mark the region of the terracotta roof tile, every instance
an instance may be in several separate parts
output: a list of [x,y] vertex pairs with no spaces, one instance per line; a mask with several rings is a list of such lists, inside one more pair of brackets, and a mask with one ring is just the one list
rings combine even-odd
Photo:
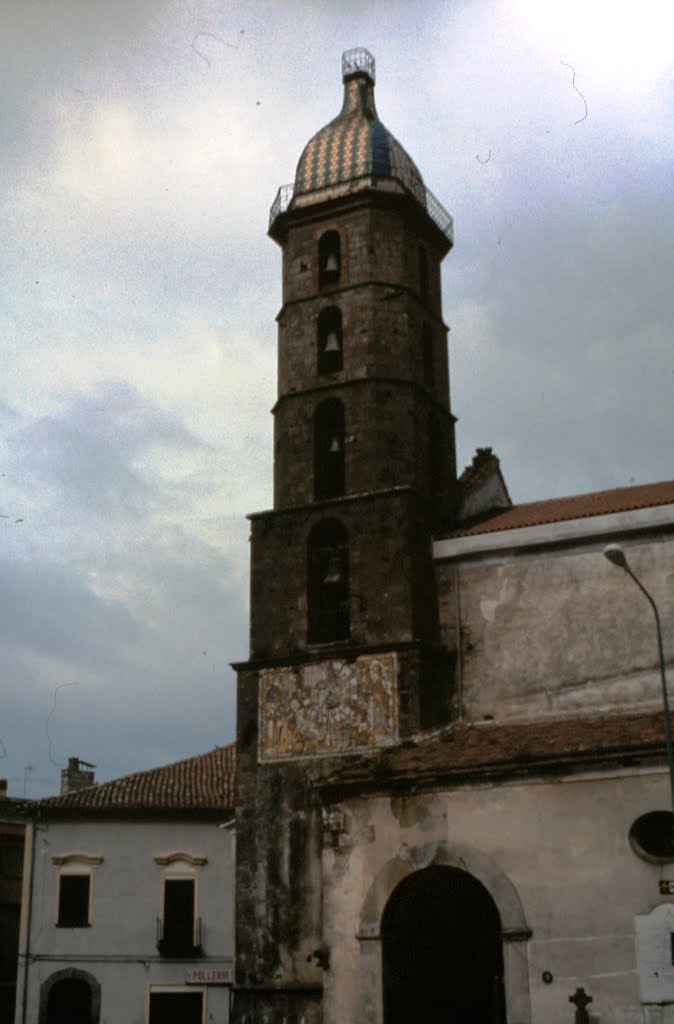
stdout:
[[496,513],[487,519],[469,527],[452,531],[446,536],[453,537],[471,536],[486,533],[527,527],[575,519],[628,511],[674,503],[674,480],[631,487],[626,487],[572,496],[520,504]]
[[0,800],[0,819],[4,821],[12,821],[21,822],[29,815],[29,811],[34,801],[26,798],[22,798],[5,797]]
[[66,811],[114,812],[119,811],[212,811],[223,812],[234,808],[235,744],[215,748],[207,753],[157,768],[139,772],[92,786],[64,795],[37,801],[35,805],[43,813]]
[[509,724],[486,723],[477,725],[458,724],[433,737],[420,739],[377,754],[347,760],[321,783],[326,788],[386,788],[406,784],[456,783],[492,779],[498,776],[518,776],[549,771],[566,771],[601,764],[634,762],[643,759],[663,759],[665,752],[663,717],[661,711],[645,714],[617,714]]

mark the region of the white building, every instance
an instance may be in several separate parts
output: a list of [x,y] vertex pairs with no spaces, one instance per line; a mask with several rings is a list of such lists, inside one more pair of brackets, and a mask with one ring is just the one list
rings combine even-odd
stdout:
[[228,1021],[233,949],[233,802],[234,746],[226,746],[200,756],[37,802],[26,835],[16,1024],[201,1024]]

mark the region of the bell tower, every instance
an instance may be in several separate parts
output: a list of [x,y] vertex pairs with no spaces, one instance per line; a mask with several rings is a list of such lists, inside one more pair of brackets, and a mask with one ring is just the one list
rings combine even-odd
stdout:
[[323,961],[320,921],[320,812],[312,779],[334,760],[396,744],[408,734],[443,723],[449,715],[448,670],[440,639],[431,550],[432,533],[451,518],[456,494],[454,419],[450,411],[446,328],[441,311],[440,263],[453,244],[451,218],[426,188],[414,162],[378,118],[374,100],[375,64],[367,50],[355,49],[342,55],[344,98],[341,113],[309,141],[300,157],[294,183],[281,188],[271,209],[269,233],[283,251],[282,307],[278,315],[278,393],[274,409],[274,509],[252,515],[250,659],[238,668],[237,929],[236,1021],[320,1022]]

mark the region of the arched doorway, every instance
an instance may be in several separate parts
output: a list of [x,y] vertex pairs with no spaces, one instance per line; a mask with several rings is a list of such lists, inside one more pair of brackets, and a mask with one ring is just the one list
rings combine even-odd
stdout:
[[75,969],[65,969],[50,976],[41,986],[40,999],[39,1024],[98,1024],[100,1017],[101,991],[100,986],[96,978],[86,972]]
[[48,999],[47,1024],[91,1024],[92,998],[92,993],[88,984],[84,980],[71,978],[59,981],[51,988]]
[[426,1024],[506,1024],[503,972],[502,928],[498,909],[487,889],[474,876],[459,868],[435,864],[410,874],[399,883],[386,903],[381,926],[384,1014],[384,1024],[410,1024],[415,1020]]

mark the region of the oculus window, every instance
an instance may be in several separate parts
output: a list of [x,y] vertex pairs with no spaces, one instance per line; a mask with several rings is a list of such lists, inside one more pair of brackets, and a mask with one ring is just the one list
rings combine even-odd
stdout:
[[671,811],[662,810],[649,812],[634,820],[629,832],[629,840],[633,850],[642,859],[655,863],[674,862],[674,818]]

